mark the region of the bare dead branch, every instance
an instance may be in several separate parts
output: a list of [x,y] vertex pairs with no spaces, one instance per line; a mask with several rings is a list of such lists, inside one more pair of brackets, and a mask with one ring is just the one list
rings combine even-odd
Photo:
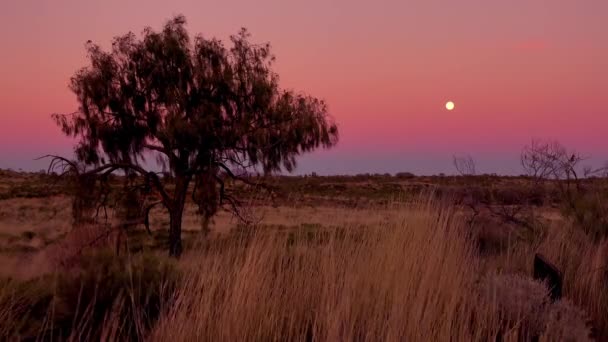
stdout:
[[453,162],[456,169],[462,176],[472,176],[476,174],[476,168],[475,163],[473,159],[469,154],[465,156],[458,156],[460,157],[454,156],[453,158]]

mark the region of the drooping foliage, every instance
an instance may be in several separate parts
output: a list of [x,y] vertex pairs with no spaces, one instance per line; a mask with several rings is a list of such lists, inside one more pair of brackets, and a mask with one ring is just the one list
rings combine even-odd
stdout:
[[[172,230],[178,233],[188,185],[192,181],[207,193],[196,192],[200,201],[219,198],[219,205],[229,198],[224,192],[223,177],[243,178],[238,175],[245,171],[262,171],[266,173],[281,170],[292,171],[296,165],[296,156],[320,147],[329,148],[338,141],[337,126],[328,115],[326,103],[316,98],[280,88],[278,76],[272,69],[274,59],[269,44],[251,44],[249,33],[244,29],[231,37],[229,48],[218,39],[209,39],[199,35],[192,39],[185,28],[186,22],[184,16],[177,16],[166,23],[160,32],[146,27],[141,38],[131,33],[114,38],[110,52],[90,42],[86,44],[90,65],[78,71],[71,79],[70,88],[76,94],[80,108],[76,113],[53,116],[65,134],[80,139],[75,149],[78,160],[91,168],[90,173],[105,173],[120,169],[146,176],[160,193],[164,204],[171,214]],[[175,190],[170,194],[162,184],[162,179],[147,170],[143,161],[152,157],[175,179]],[[213,214],[217,208],[212,204],[198,203],[207,215]]]

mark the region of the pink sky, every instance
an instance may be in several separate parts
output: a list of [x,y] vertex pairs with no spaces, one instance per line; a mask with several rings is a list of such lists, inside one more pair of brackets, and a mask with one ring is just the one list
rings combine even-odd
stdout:
[[[341,141],[335,149],[303,158],[298,172],[343,173],[412,171],[422,173],[452,172],[451,155],[467,153],[475,157],[481,172],[519,173],[518,155],[521,148],[533,138],[555,139],[593,158],[588,162],[598,164],[608,159],[608,108],[608,1],[494,1],[472,0],[446,1],[218,1],[105,1],[19,0],[0,3],[0,168],[40,169],[45,163],[31,161],[37,156],[49,153],[71,154],[71,142],[65,139],[49,118],[52,112],[70,112],[76,109],[75,96],[66,88],[70,76],[86,63],[84,44],[88,39],[107,47],[114,36],[131,31],[138,33],[146,26],[158,28],[173,14],[186,14],[190,32],[225,38],[243,26],[250,30],[256,42],[271,42],[277,58],[276,68],[284,87],[301,90],[326,100],[341,129]],[[443,108],[447,99],[456,102],[456,110],[449,112]]]

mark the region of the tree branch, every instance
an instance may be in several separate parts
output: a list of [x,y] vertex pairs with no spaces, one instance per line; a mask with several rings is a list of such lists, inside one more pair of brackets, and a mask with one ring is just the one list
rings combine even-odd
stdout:
[[144,225],[149,235],[152,235],[150,228],[149,221],[149,215],[151,210],[157,205],[162,203],[162,201],[158,201],[148,205],[144,210]]
[[66,158],[60,156],[54,155],[45,155],[33,160],[39,160],[48,158],[52,158],[47,171],[49,174],[58,168],[62,169],[61,170],[61,175],[68,173],[70,169],[75,171],[76,173],[80,172],[76,163]]
[[172,161],[176,160],[177,156],[166,148],[162,146],[159,146],[151,144],[144,144],[143,147],[147,149],[161,153],[165,155]]
[[232,178],[240,181],[248,185],[256,187],[260,187],[265,189],[269,191],[272,191],[271,187],[265,184],[260,182],[256,183],[254,183],[247,179],[243,177],[236,175],[224,164],[220,162],[216,162],[217,165],[225,171],[228,176]]
[[215,175],[216,182],[217,181],[220,185],[220,200],[219,202],[222,206],[225,193],[225,184],[224,182],[219,176]]
[[163,201],[166,206],[170,206],[173,201],[172,197],[167,192],[156,173],[146,171],[145,169],[138,165],[127,163],[113,163],[104,165],[88,171],[80,171],[76,163],[64,157],[52,155],[47,155],[36,159],[52,158],[49,168],[49,173],[61,163],[62,175],[67,173],[69,168],[73,169],[79,176],[93,175],[100,174],[104,177],[107,176],[117,170],[122,169],[128,169],[138,173],[145,178],[147,182],[151,181],[154,186],[159,192]]

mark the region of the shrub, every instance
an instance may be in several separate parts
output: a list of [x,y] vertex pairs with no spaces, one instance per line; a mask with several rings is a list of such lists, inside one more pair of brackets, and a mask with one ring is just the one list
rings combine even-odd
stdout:
[[21,234],[22,237],[28,240],[32,240],[35,237],[36,233],[31,231],[26,231]]
[[499,331],[504,335],[515,336],[528,339],[539,338],[550,341],[587,341],[592,334],[586,313],[567,299],[563,299],[554,303],[551,302],[548,296],[548,289],[542,284],[530,278],[520,275],[506,274],[508,275],[488,275],[482,280],[480,289],[483,303],[493,311],[493,315],[499,317],[500,323]]
[[527,189],[527,202],[532,205],[537,206],[542,206],[546,203],[550,202],[550,198],[547,198],[547,192],[545,188],[540,186],[529,186]]
[[495,313],[501,319],[501,324],[500,329],[503,333],[507,331],[518,330],[518,336],[528,336],[526,337],[538,336],[544,331],[545,323],[545,313],[550,304],[547,288],[543,284],[521,275],[489,275],[483,279],[481,286],[481,290],[483,301],[495,309]]
[[177,278],[177,270],[173,262],[165,258],[149,253],[143,253],[132,258],[128,256],[118,257],[109,250],[102,250],[84,256],[80,261],[78,268],[75,272],[67,272],[58,279],[58,295],[62,300],[68,312],[73,313],[73,320],[80,323],[75,327],[79,335],[84,333],[97,339],[101,334],[100,328],[109,315],[119,315],[118,319],[112,319],[123,324],[116,333],[120,336],[133,338],[137,337],[141,338],[145,332],[159,316],[164,301],[168,299],[176,284]]
[[580,192],[575,194],[572,198],[566,199],[566,203],[562,207],[562,211],[564,216],[572,218],[577,226],[581,229],[591,238],[596,242],[608,237],[608,192],[604,193],[599,191],[591,191],[589,192]]
[[567,300],[562,300],[552,305],[547,315],[547,324],[543,338],[549,341],[591,341],[592,331],[588,323],[588,318],[585,312]]
[[522,204],[524,200],[525,196],[522,192],[524,192],[520,189],[512,188],[496,188],[492,193],[492,203],[500,205],[515,205]]
[[0,337],[8,339],[43,339],[53,336],[60,339],[69,337],[78,340],[143,340],[146,332],[150,329],[171,297],[179,277],[174,261],[148,253],[130,257],[128,256],[118,257],[109,250],[101,250],[84,254],[75,266],[49,275],[24,282],[10,280],[0,288],[0,318],[9,322],[9,328],[0,331]]
[[408,179],[415,178],[415,175],[413,173],[407,172],[399,172],[395,174],[395,177],[401,179]]

